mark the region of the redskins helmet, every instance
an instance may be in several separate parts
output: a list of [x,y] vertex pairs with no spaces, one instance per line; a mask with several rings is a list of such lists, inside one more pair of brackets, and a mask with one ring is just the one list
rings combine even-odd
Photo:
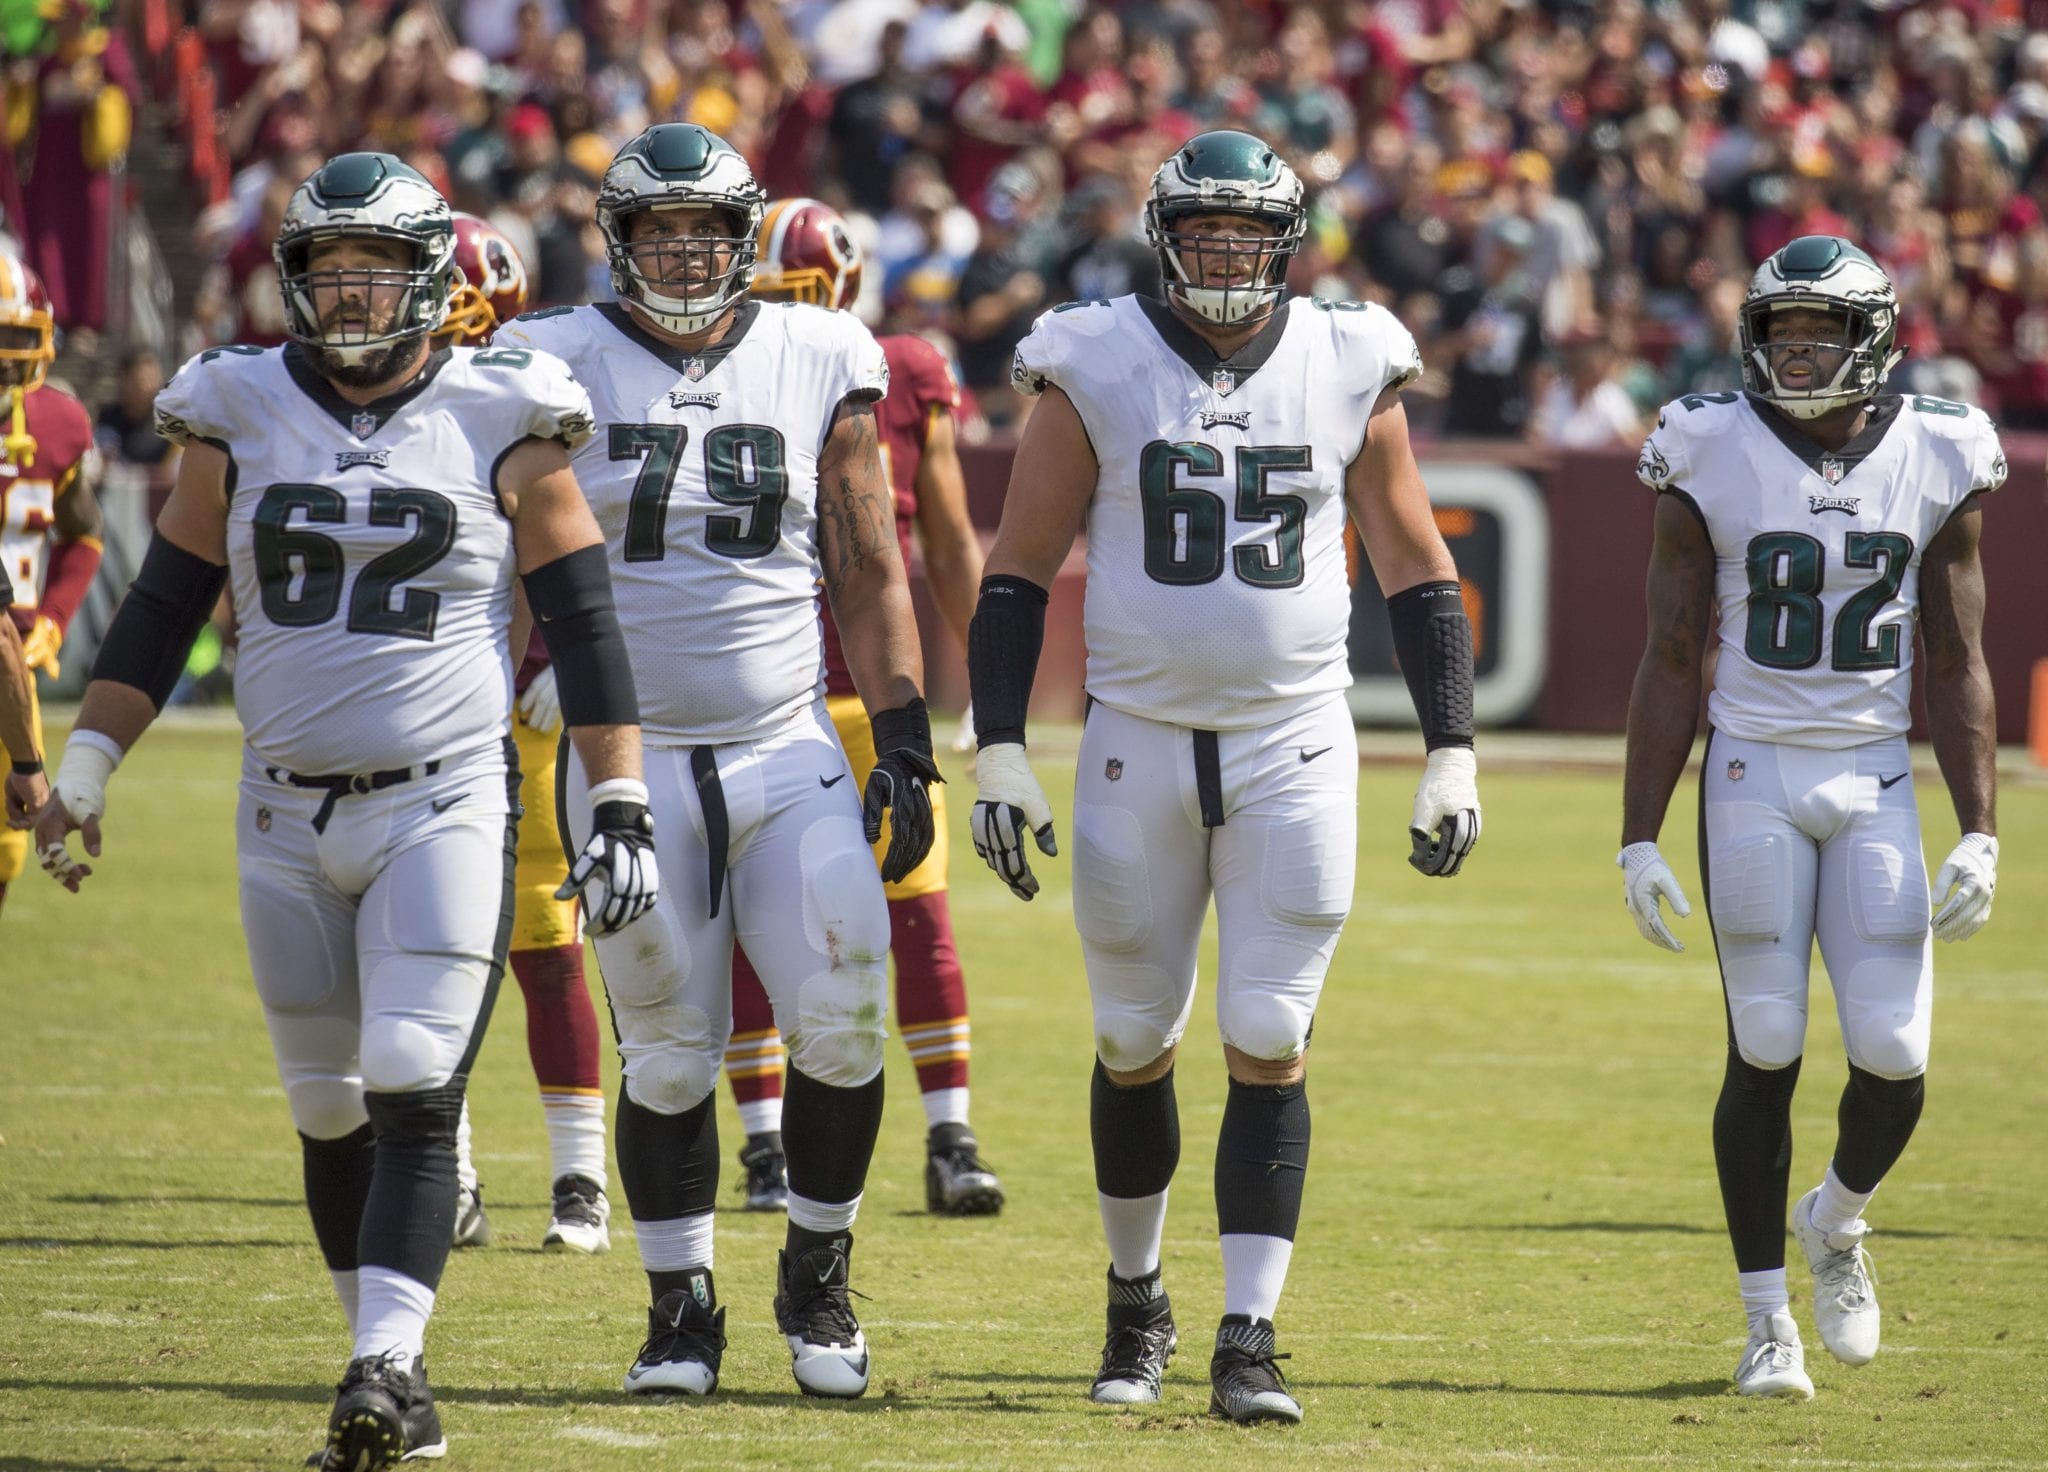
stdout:
[[[25,340],[16,343],[0,340],[0,364],[9,365],[8,381],[25,390],[39,387],[55,357],[53,309],[41,279],[19,256],[0,251],[0,328],[20,329]],[[34,333],[34,342],[25,341],[27,333]]]
[[829,206],[810,198],[792,198],[771,203],[761,226],[752,291],[770,299],[802,302],[835,310],[850,308],[859,293],[863,267],[862,257],[842,217]]
[[455,242],[455,260],[463,279],[451,294],[448,317],[433,336],[434,345],[454,344],[477,345],[487,341],[496,326],[524,312],[529,300],[528,272],[510,241],[490,222],[468,213],[454,211],[452,220]]

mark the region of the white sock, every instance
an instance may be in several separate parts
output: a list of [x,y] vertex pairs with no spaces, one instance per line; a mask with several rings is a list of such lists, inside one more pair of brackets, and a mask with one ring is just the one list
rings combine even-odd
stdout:
[[355,1333],[354,1358],[390,1355],[405,1369],[423,1352],[424,1333],[435,1302],[436,1292],[414,1279],[388,1268],[366,1265],[358,1269],[358,1326]]
[[1790,1312],[1786,1270],[1781,1267],[1777,1269],[1738,1273],[1738,1287],[1753,1335],[1770,1315],[1777,1312]]
[[605,1101],[601,1095],[542,1092],[541,1097],[549,1140],[553,1180],[569,1174],[583,1175],[605,1190],[608,1186],[605,1120]]
[[459,1116],[456,1139],[457,1170],[459,1187],[463,1190],[473,1192],[479,1182],[472,1158],[472,1132],[469,1106],[465,1095]]
[[1829,1235],[1849,1229],[1859,1222],[1863,1210],[1876,1192],[1856,1193],[1842,1184],[1831,1163],[1826,1172],[1813,1203],[1810,1218],[1815,1228]]
[[1224,1273],[1224,1314],[1245,1314],[1255,1319],[1273,1321],[1285,1283],[1293,1248],[1293,1241],[1268,1234],[1221,1234],[1220,1243]]
[[772,1097],[739,1103],[737,1109],[743,1132],[749,1137],[765,1133],[779,1133],[782,1125],[783,1097],[778,1094]]
[[1160,1251],[1169,1192],[1160,1192],[1143,1198],[1118,1198],[1097,1192],[1105,1237],[1111,1255],[1112,1269],[1119,1278],[1134,1279],[1149,1275],[1160,1266]]
[[357,1270],[337,1270],[329,1268],[329,1273],[352,1340],[357,1332],[359,1290]]
[[963,1087],[926,1090],[921,1096],[929,1129],[944,1124],[968,1125],[969,1120],[969,1090]]
[[821,1203],[792,1191],[788,1195],[788,1218],[791,1223],[808,1231],[819,1233],[837,1233],[850,1231],[857,1217],[862,1199],[862,1193],[844,1203]]
[[674,1219],[646,1221],[635,1219],[634,1226],[643,1265],[648,1271],[678,1271],[693,1267],[714,1268],[714,1212],[708,1211]]

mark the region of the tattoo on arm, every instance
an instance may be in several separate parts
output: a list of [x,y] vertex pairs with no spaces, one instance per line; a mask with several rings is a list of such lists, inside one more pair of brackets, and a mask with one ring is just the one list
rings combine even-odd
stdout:
[[893,519],[888,490],[881,476],[873,402],[848,400],[834,425],[821,466],[818,513],[821,525],[820,551],[828,592],[836,597],[847,578],[864,572],[893,542]]

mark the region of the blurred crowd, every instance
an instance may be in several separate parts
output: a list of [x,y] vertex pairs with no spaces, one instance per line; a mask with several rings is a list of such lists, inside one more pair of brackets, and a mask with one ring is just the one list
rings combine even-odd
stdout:
[[[2048,428],[2048,0],[1661,0],[1141,0],[1084,6],[1055,0],[208,0],[186,7],[212,58],[234,185],[196,224],[214,265],[190,328],[194,340],[279,341],[283,328],[268,246],[291,190],[327,153],[370,146],[402,154],[465,209],[492,219],[526,256],[540,306],[605,297],[609,288],[592,205],[613,150],[653,120],[687,119],[719,131],[746,154],[771,194],[815,194],[845,211],[870,255],[861,314],[879,327],[925,333],[947,347],[990,422],[1020,413],[1005,384],[1013,344],[1050,303],[1157,289],[1158,267],[1141,234],[1143,191],[1158,161],[1197,130],[1242,126],[1270,140],[1308,186],[1313,222],[1291,284],[1303,294],[1384,302],[1418,336],[1428,370],[1408,405],[1419,433],[1582,446],[1638,441],[1645,417],[1670,395],[1736,389],[1735,312],[1755,263],[1800,233],[1844,233],[1871,251],[1898,284],[1907,357],[1893,387],[1982,403],[2007,426]],[[36,138],[17,124],[16,89],[5,114],[18,151]],[[16,81],[53,66],[17,60]]]

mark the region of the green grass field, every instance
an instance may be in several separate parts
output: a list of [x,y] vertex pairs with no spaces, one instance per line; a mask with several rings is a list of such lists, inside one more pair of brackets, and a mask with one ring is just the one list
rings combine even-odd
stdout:
[[[1103,1262],[1087,1145],[1088,1008],[1060,859],[1038,903],[1021,906],[974,863],[954,786],[954,908],[973,998],[975,1122],[1013,1197],[1001,1218],[942,1222],[922,1212],[922,1122],[907,1061],[892,1043],[889,1109],[854,1259],[876,1374],[866,1400],[835,1406],[797,1397],[768,1307],[780,1220],[722,1213],[719,1273],[732,1341],[720,1393],[706,1404],[629,1402],[618,1384],[644,1332],[644,1289],[622,1204],[607,1259],[542,1258],[548,1170],[516,991],[508,982],[473,1087],[478,1156],[499,1241],[451,1261],[428,1353],[456,1467],[491,1472],[729,1465],[1175,1468],[1257,1456],[1316,1466],[2048,1467],[2048,1087],[2041,1062],[2048,1031],[2048,785],[2006,787],[2002,898],[1991,926],[1965,947],[1943,947],[1930,1104],[1916,1142],[1872,1209],[1887,1346],[1867,1369],[1836,1366],[1818,1346],[1798,1267],[1794,1294],[1819,1395],[1811,1404],[1739,1402],[1726,1387],[1743,1332],[1712,1171],[1708,1122],[1722,1061],[1723,1015],[1703,916],[1685,922],[1686,956],[1652,951],[1627,922],[1613,865],[1619,774],[1492,765],[1481,741],[1486,840],[1456,882],[1423,881],[1402,863],[1414,765],[1363,772],[1359,895],[1319,1016],[1312,1062],[1315,1150],[1281,1337],[1308,1419],[1293,1431],[1236,1429],[1207,1419],[1206,1347],[1221,1300],[1208,1165],[1225,1083],[1205,999],[1179,1070],[1186,1145],[1165,1257],[1185,1341],[1159,1408],[1116,1414],[1083,1400],[1100,1342]],[[148,738],[114,783],[106,860],[82,896],[68,897],[33,871],[14,887],[0,934],[0,1469],[291,1468],[318,1442],[348,1344],[300,1200],[298,1155],[241,950],[230,839],[238,743],[228,731],[166,727]],[[1831,1004],[1817,978],[1814,1034],[1796,1114],[1795,1193],[1825,1164],[1843,1067]],[[1664,844],[1697,903],[1689,785]],[[1933,862],[1954,837],[1940,784],[1921,775]],[[1063,809],[1072,761],[1042,739],[1042,775]],[[739,1132],[726,1105],[727,1201]]]

